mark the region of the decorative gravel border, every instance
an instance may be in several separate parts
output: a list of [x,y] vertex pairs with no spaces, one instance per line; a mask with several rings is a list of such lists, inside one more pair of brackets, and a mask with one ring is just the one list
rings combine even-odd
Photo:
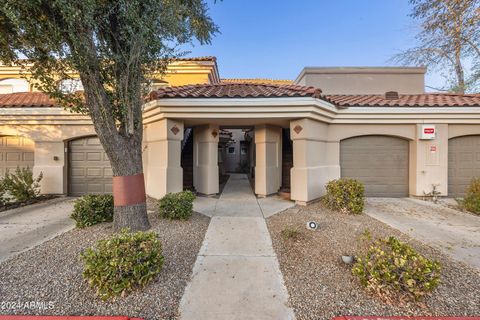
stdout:
[[[349,315],[368,316],[404,316],[408,315],[457,316],[480,316],[480,271],[453,260],[434,249],[420,243],[379,221],[366,215],[352,216],[329,211],[318,202],[307,206],[293,208],[269,218],[267,223],[290,297],[289,301],[294,309],[297,320],[308,319],[330,319],[335,316]],[[369,229],[373,237],[383,237],[393,235],[411,244],[424,255],[438,259],[442,265],[442,283],[425,301],[425,306],[406,306],[402,307],[389,305],[366,293],[355,277],[351,275],[350,268],[341,262],[341,255],[355,253],[361,245],[359,238],[364,229]],[[298,240],[282,238],[281,232],[286,226],[296,227],[302,232]],[[311,220],[317,221],[320,228],[316,231],[306,230],[306,222]]]
[[[85,283],[82,278],[82,263],[79,259],[79,253],[85,248],[92,245],[98,240],[106,237],[112,233],[111,223],[101,224],[81,230],[77,229],[70,231],[0,264],[0,314],[74,315],[124,315],[130,317],[138,317],[146,319],[176,319],[178,315],[178,306],[186,285],[190,278],[192,269],[209,223],[209,218],[195,212],[189,221],[173,221],[160,219],[150,212],[149,218],[162,243],[165,260],[164,266],[159,276],[144,289],[112,302],[103,302],[94,296],[94,292]],[[153,210],[154,202],[149,202],[149,208]]]

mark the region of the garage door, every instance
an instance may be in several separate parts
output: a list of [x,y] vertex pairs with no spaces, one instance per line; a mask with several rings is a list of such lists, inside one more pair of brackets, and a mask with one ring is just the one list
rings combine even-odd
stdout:
[[404,197],[408,196],[408,189],[409,145],[408,141],[399,138],[384,136],[363,136],[347,139],[340,142],[340,150],[341,176],[360,180],[365,186],[366,196],[375,197]]
[[99,194],[112,192],[112,172],[109,161],[97,137],[87,137],[70,141],[69,146],[69,194],[76,196],[87,194]]
[[467,136],[455,138],[449,140],[449,158],[448,181],[448,190],[449,196],[460,197],[464,195],[465,191],[473,177],[480,177],[480,136]]
[[34,142],[31,140],[23,137],[13,136],[2,136],[0,139],[0,176],[4,176],[5,172],[7,171],[13,172],[17,167],[26,167],[33,168],[34,164]]

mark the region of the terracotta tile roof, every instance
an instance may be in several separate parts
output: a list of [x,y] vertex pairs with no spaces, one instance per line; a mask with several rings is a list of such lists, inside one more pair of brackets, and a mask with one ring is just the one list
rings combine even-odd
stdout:
[[17,92],[19,93],[4,94],[0,94],[0,108],[17,107],[56,107],[55,101],[49,98],[47,94],[40,92]]
[[258,78],[226,78],[221,80],[222,83],[249,83],[260,84],[262,83],[267,84],[271,84],[286,85],[293,84],[293,80],[278,79]]
[[325,98],[337,106],[342,107],[354,107],[358,106],[377,107],[437,107],[480,106],[480,94],[460,94],[438,93],[427,93],[425,94],[420,94],[404,95],[400,94],[398,99],[386,99],[384,95],[326,95]]
[[172,59],[174,61],[211,61],[216,62],[217,58],[214,56],[201,56],[197,57],[180,57]]
[[203,84],[161,88],[156,91],[151,92],[147,101],[163,98],[263,98],[292,97],[308,97],[321,98],[321,90],[317,88],[294,85],[255,84],[249,83],[220,83],[218,84]]

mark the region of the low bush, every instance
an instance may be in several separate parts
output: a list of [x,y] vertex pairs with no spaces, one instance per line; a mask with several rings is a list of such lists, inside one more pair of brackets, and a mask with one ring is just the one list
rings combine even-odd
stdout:
[[354,214],[361,214],[364,208],[365,196],[364,197],[365,190],[362,183],[354,179],[349,179],[343,178],[341,179],[329,181],[326,186],[326,194],[323,198],[323,201],[326,206],[333,210]]
[[426,258],[417,252],[410,246],[392,236],[384,239],[377,239],[368,249],[364,256],[358,257],[352,269],[352,273],[359,278],[360,282],[369,291],[378,295],[384,300],[388,302],[401,301],[418,301],[440,284],[440,263]]
[[31,169],[27,167],[25,168],[21,168],[17,167],[13,173],[7,172],[4,177],[2,181],[3,186],[5,193],[9,197],[18,202],[22,202],[34,199],[40,194],[40,182],[43,178],[43,174],[41,172],[35,179]]
[[196,196],[190,191],[185,191],[177,193],[169,193],[159,200],[158,206],[158,210],[160,217],[164,218],[175,219],[179,219],[186,220],[190,218],[192,214],[193,208],[193,202]]
[[480,214],[480,178],[474,178],[470,184],[466,191],[466,195],[461,203],[463,207],[464,208],[468,211],[469,211],[475,214]]
[[143,232],[129,233],[128,229],[124,229],[119,233],[115,234],[108,239],[98,241],[94,247],[88,248],[80,255],[84,263],[83,277],[88,282],[89,286],[95,289],[98,296],[103,300],[114,298],[120,296],[124,296],[136,289],[143,287],[156,277],[161,271],[163,264],[162,247],[155,232]]
[[285,240],[290,240],[288,239],[296,240],[300,238],[301,234],[301,233],[297,227],[290,226],[286,226],[281,232],[282,238]]
[[103,222],[111,222],[113,219],[114,208],[113,195],[102,194],[104,195],[86,195],[76,200],[74,204],[74,208],[71,217],[76,223],[76,228],[82,228],[94,225]]

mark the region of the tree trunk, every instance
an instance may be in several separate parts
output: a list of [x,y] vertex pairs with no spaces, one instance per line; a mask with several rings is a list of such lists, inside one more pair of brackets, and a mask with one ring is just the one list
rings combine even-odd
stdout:
[[[114,121],[102,107],[102,103],[88,96],[88,93],[86,89],[87,99],[90,98],[89,110],[95,130],[104,149],[109,159],[113,174],[114,216],[113,224],[116,231],[127,228],[131,231],[137,231],[150,229],[150,225],[147,214],[145,188],[143,174],[142,147],[143,129],[141,123],[141,108],[138,108],[140,123],[132,134],[128,134],[123,130],[116,127]],[[102,94],[97,94],[96,98]]]
[[133,231],[143,231],[150,228],[150,224],[148,220],[145,196],[142,156],[141,140],[138,142],[121,144],[116,151],[116,156],[110,160],[114,177],[113,178],[114,204],[114,217],[113,224],[116,231],[127,228]]
[[463,67],[461,61],[460,51],[458,50],[456,53],[455,65],[455,69],[457,81],[457,87],[455,91],[458,93],[464,94],[465,92],[465,83]]

